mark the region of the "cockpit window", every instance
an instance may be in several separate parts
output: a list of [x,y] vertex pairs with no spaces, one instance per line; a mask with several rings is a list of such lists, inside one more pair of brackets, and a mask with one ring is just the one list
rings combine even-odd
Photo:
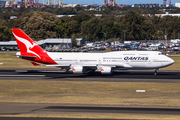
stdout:
[[165,55],[162,53],[158,53],[158,55]]

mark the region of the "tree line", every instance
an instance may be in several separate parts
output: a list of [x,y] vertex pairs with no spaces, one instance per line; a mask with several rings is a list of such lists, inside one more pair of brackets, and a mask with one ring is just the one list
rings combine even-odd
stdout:
[[74,37],[87,39],[89,41],[99,41],[107,39],[108,40],[144,40],[165,39],[166,34],[168,39],[176,39],[180,37],[179,33],[180,31],[179,26],[180,28],[180,18],[170,16],[166,16],[162,18],[156,16],[152,17],[141,14],[137,11],[133,10],[127,10],[126,14],[122,15],[106,14],[102,14],[102,17],[97,17],[92,14],[87,13],[83,14],[76,15],[72,17],[65,16],[60,18],[56,17],[56,15],[52,13],[48,12],[40,11],[36,11],[28,12],[18,16],[18,18],[10,20],[0,19],[0,41],[8,41],[14,39],[11,32],[11,28],[19,28],[21,29],[32,38],[35,40],[39,40],[49,38],[70,38]]

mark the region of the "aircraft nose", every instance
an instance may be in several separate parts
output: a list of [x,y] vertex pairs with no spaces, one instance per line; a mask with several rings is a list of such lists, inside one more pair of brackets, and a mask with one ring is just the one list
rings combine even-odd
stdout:
[[166,67],[172,65],[174,62],[174,60],[168,57],[166,57],[166,59],[167,61],[162,63],[163,66]]
[[170,58],[170,64],[173,64],[174,62],[174,60]]

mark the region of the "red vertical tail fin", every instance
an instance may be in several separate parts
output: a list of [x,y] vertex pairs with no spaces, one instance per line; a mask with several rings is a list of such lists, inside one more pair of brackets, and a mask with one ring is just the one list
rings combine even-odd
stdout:
[[12,29],[12,31],[17,43],[20,50],[20,55],[24,56],[28,56],[37,57],[36,60],[34,57],[34,59],[27,57],[27,58],[25,57],[23,58],[29,60],[43,63],[48,64],[57,64],[56,62],[52,60],[52,58],[48,55],[46,51],[45,51],[35,42],[27,35],[20,29]]
[[12,29],[13,34],[15,38],[21,53],[21,55],[32,56],[36,56],[40,58],[40,54],[45,51],[35,42],[27,35],[20,29]]

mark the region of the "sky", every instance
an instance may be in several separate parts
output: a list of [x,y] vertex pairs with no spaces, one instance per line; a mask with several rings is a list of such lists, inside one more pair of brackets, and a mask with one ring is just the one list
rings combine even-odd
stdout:
[[[137,4],[149,4],[153,3],[154,5],[154,3],[159,4],[163,4],[163,0],[116,0],[116,3],[119,4],[124,4],[128,5]],[[104,4],[104,0],[63,0],[63,4],[88,4],[90,5],[95,4],[102,5],[103,2]],[[171,0],[171,4],[175,4],[175,2],[178,2],[178,0]],[[43,1],[43,0],[39,0],[41,4]],[[50,0],[52,1],[53,4],[54,2],[54,0]],[[58,1],[60,0],[57,0],[58,4],[59,3]],[[168,0],[167,0],[167,4],[168,2]],[[180,0],[179,1],[180,2]]]

